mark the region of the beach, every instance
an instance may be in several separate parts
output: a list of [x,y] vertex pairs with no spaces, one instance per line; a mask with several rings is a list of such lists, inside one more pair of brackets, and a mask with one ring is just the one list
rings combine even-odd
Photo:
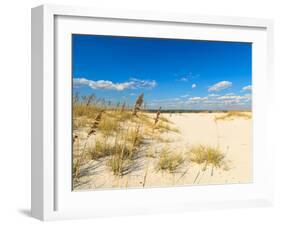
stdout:
[[[122,166],[124,169],[122,173],[114,171],[109,163],[116,160],[110,153],[106,155],[89,155],[89,147],[92,152],[95,150],[97,139],[101,139],[101,133],[98,128],[94,136],[88,137],[89,130],[89,126],[81,126],[73,131],[81,142],[74,142],[73,146],[74,154],[74,159],[80,160],[79,164],[79,176],[73,178],[73,190],[111,189],[140,188],[197,185],[247,183],[252,182],[252,125],[251,112],[244,112],[240,115],[234,114],[228,117],[226,112],[173,113],[161,113],[161,118],[156,124],[162,123],[160,128],[154,125],[156,116],[155,113],[144,112],[136,119],[133,118],[135,125],[130,122],[118,124],[122,126],[129,131],[131,127],[137,128],[137,133],[141,136],[134,148],[134,154],[126,158],[122,158]],[[103,131],[102,140],[106,136],[106,145],[116,145],[116,139],[118,131],[113,134],[103,135],[107,131]],[[201,159],[201,153],[205,155],[211,155],[210,160]],[[114,114],[109,112],[110,117]],[[141,124],[142,119],[146,122]],[[108,120],[113,120],[113,118],[108,118]]]

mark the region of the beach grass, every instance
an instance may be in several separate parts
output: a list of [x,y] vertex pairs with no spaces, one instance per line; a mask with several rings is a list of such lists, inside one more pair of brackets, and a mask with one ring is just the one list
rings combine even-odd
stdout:
[[251,119],[252,117],[250,113],[238,111],[228,111],[228,112],[222,115],[214,117],[216,121],[221,120],[232,120],[236,118]]
[[164,149],[160,154],[158,163],[157,164],[157,170],[168,171],[169,173],[173,173],[183,164],[184,160],[183,156],[181,154],[171,151],[167,150],[169,149]]

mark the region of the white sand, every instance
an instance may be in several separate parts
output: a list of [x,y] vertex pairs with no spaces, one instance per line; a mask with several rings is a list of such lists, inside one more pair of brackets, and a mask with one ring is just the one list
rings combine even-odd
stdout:
[[[220,169],[214,169],[214,173],[211,177],[211,166],[204,171],[200,165],[190,162],[186,162],[174,173],[165,172],[156,170],[159,154],[163,148],[163,143],[146,143],[142,145],[142,153],[136,161],[132,171],[122,177],[113,176],[106,165],[106,159],[98,161],[93,160],[82,166],[81,171],[81,176],[79,182],[74,189],[77,190],[122,188],[143,187],[144,180],[145,182],[145,187],[152,187],[171,186],[197,184],[214,184],[237,183],[248,183],[252,181],[252,120],[238,117],[232,120],[214,120],[216,116],[225,113],[183,113],[181,114],[176,113],[172,114],[162,114],[173,123],[173,127],[179,128],[180,133],[170,132],[162,135],[162,137],[171,141],[165,144],[170,150],[184,154],[194,145],[209,145],[213,147],[218,147],[226,156],[227,163],[230,169],[228,170]],[[155,154],[156,158],[148,157],[144,156],[149,146]],[[146,174],[146,180],[144,179]]]

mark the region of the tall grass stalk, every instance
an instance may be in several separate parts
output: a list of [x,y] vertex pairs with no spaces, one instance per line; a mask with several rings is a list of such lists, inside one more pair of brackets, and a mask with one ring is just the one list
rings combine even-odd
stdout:
[[144,93],[141,93],[138,97],[135,103],[133,111],[133,115],[136,116],[137,116],[138,111],[142,110],[141,109],[141,108],[143,101],[144,97]]

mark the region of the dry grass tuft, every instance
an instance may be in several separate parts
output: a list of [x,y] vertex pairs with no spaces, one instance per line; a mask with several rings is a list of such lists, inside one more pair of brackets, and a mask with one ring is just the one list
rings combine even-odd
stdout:
[[96,114],[102,109],[98,107],[93,105],[87,106],[83,104],[74,104],[73,107],[73,116],[74,118],[81,117],[89,118],[93,118],[97,115]]
[[101,140],[96,140],[94,146],[88,147],[88,149],[87,151],[90,156],[90,159],[97,160],[101,158],[104,158],[111,155],[113,151],[111,145],[110,147],[107,143],[107,139],[105,136],[102,142]]
[[239,117],[242,118],[247,119],[251,119],[252,117],[250,113],[248,113],[237,111],[230,111],[225,114],[220,116],[216,116],[215,119],[216,121],[221,120],[232,120]]
[[156,158],[156,154],[154,150],[152,148],[148,148],[150,149],[147,149],[145,156],[148,158]]
[[125,172],[127,163],[130,161],[133,153],[132,154],[132,149],[130,149],[124,144],[117,144],[114,148],[113,153],[110,157],[107,162],[107,165],[113,173],[114,175],[119,176],[123,176],[124,172]]
[[100,132],[107,136],[114,135],[114,133],[118,131],[119,127],[119,124],[117,118],[109,117],[104,117],[100,122],[100,123],[98,127]]
[[116,134],[115,143],[112,149],[110,157],[107,162],[107,164],[114,175],[119,176],[123,176],[125,171],[128,170],[128,165],[134,161],[134,157],[138,151],[139,145],[140,147],[142,137],[140,133],[140,127],[139,125],[135,125],[135,127],[126,130]]
[[164,149],[161,153],[159,157],[159,160],[157,165],[157,169],[160,170],[167,171],[171,173],[174,173],[176,169],[178,169],[184,161],[184,159],[182,155],[177,153],[171,152],[170,152],[166,149]]
[[211,166],[212,170],[211,175],[213,175],[213,169],[216,168],[221,168],[226,169],[227,167],[225,154],[221,152],[218,148],[214,148],[209,146],[200,145],[192,148],[188,154],[189,156],[189,160],[197,164],[204,164],[204,166],[203,170],[206,170],[208,166]]
[[155,129],[159,131],[160,132],[167,132],[171,131],[177,133],[181,132],[179,131],[180,130],[174,127],[171,127],[169,124],[162,121],[158,121],[160,122],[155,126]]
[[115,116],[117,120],[121,122],[131,121],[130,120],[132,119],[132,115],[131,111],[125,110],[124,111],[118,112],[115,113],[114,118]]
[[166,123],[172,123],[170,120],[163,116],[160,116],[160,120]]

